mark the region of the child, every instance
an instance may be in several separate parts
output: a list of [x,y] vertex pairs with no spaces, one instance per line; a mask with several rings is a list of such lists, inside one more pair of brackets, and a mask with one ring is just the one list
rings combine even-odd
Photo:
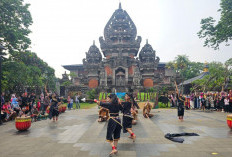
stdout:
[[73,98],[71,98],[70,101],[70,107],[72,110],[73,106]]

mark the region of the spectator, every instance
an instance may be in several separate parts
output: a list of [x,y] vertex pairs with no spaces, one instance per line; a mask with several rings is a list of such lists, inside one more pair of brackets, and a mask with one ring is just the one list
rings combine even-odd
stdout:
[[80,98],[79,94],[76,94],[75,99],[76,109],[78,109],[79,108],[80,110],[79,96]]

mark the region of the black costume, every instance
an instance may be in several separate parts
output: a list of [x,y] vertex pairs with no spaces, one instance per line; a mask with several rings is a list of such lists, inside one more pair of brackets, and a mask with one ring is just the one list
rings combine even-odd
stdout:
[[119,117],[119,111],[122,110],[122,106],[118,104],[106,103],[101,102],[100,105],[101,106],[105,108],[109,109],[110,118],[109,119],[107,129],[107,133],[106,137],[107,141],[119,140],[120,139],[120,135],[121,129],[122,128],[121,121]]
[[52,99],[49,113],[49,117],[51,120],[51,118],[59,115],[58,102],[60,102],[60,99],[59,99],[55,97],[50,98]]
[[177,107],[178,111],[178,116],[184,116],[184,104],[185,98],[181,97],[178,95],[177,94],[178,105],[178,109]]
[[132,128],[132,124],[133,116],[131,114],[131,109],[132,105],[131,102],[122,102],[121,104],[123,108],[122,113],[123,111],[123,133],[127,133],[128,132],[127,130],[128,128]]

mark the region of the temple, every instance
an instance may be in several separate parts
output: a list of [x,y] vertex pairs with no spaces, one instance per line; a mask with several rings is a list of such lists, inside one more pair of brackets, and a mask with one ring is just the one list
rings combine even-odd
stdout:
[[134,23],[126,11],[123,10],[120,2],[118,10],[117,8],[107,23],[104,29],[104,36],[99,37],[100,45],[100,49],[93,43],[86,54],[86,56],[83,60],[83,64],[69,65],[64,65],[63,67],[71,72],[75,73],[77,75],[72,80],[73,84],[77,90],[85,91],[93,88],[103,92],[111,92],[142,91],[151,88],[166,86],[172,88],[172,78],[175,77],[175,73],[171,70],[166,68],[164,63],[160,63],[160,58],[156,55],[156,51],[152,47],[147,40],[145,45],[140,49],[140,45],[142,40],[141,36],[137,36],[137,30]]

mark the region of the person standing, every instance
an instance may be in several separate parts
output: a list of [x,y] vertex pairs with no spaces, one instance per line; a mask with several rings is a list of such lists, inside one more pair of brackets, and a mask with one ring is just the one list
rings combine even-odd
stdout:
[[112,152],[111,150],[110,155],[118,154],[117,153],[117,145],[120,138],[121,129],[122,129],[121,121],[119,115],[119,111],[122,110],[122,106],[118,103],[118,99],[116,95],[114,94],[109,94],[110,102],[105,103],[98,101],[97,100],[97,104],[101,106],[102,107],[109,109],[109,112],[110,116],[107,128],[107,133],[106,138],[107,140],[110,144],[112,148]]
[[130,134],[129,138],[133,139],[133,142],[135,142],[136,136],[132,130],[132,124],[133,116],[131,114],[131,108],[133,108],[133,96],[131,94],[127,93],[125,95],[125,102],[120,102],[121,106],[122,104],[123,111],[122,109],[123,117],[123,133],[128,133],[126,132],[130,133]]
[[177,106],[179,120],[182,122],[183,121],[184,113],[184,105],[185,99],[186,98],[182,97],[182,94],[178,94],[177,92],[178,108]]
[[70,98],[70,108],[73,109],[73,98]]
[[[6,118],[3,116],[3,113],[2,110],[1,110],[3,106],[3,104],[5,103],[4,95],[6,94],[3,92],[1,93],[1,104],[0,104],[0,126],[2,124],[2,119]],[[4,118],[3,117],[4,117]]]
[[43,115],[45,110],[44,107],[44,96],[43,92],[42,92],[39,99],[40,101],[41,107],[40,111],[41,109],[42,113]]
[[67,106],[69,110],[71,110],[71,106],[70,101],[71,99],[69,95],[67,98],[67,104],[68,102]]
[[201,99],[202,108],[201,108],[204,112],[205,110],[206,104],[206,100],[204,94],[203,97]]
[[80,108],[79,96],[80,98],[79,94],[76,94],[75,99],[76,109],[79,109],[77,108],[81,109]]
[[229,111],[229,99],[227,95],[224,100],[224,105],[225,103],[224,107],[225,105],[224,110],[227,114]]
[[228,95],[229,101],[229,112],[232,112],[232,90],[230,90]]
[[55,93],[53,93],[51,99],[51,104],[49,114],[49,118],[54,120],[53,121],[53,122],[58,121],[59,112],[58,107],[59,103],[60,105],[60,100]]

